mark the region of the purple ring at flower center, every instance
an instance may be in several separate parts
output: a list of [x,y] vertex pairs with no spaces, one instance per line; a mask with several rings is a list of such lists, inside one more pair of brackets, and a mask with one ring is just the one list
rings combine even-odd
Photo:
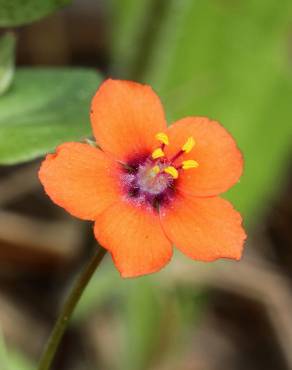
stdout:
[[[153,160],[150,155],[144,155],[128,161],[121,176],[121,181],[123,189],[128,200],[133,202],[137,206],[150,206],[157,210],[159,206],[167,204],[173,198],[175,190],[175,179],[167,173],[163,172],[163,169],[169,165],[168,161],[164,159]],[[158,173],[153,170],[154,166],[158,166],[160,170]]]

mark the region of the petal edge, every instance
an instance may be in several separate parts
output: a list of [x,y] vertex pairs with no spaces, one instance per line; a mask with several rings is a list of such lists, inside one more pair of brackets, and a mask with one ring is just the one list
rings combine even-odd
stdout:
[[96,219],[94,230],[95,236],[99,243],[112,254],[113,260],[122,277],[134,277],[155,272],[159,270],[169,262],[172,256],[172,247],[170,242],[166,237],[161,227],[158,215],[151,211],[137,207],[126,201],[122,201],[110,207]]
[[59,146],[54,154],[48,154],[42,163],[39,172],[39,178],[46,192],[53,202],[62,207],[74,216],[86,220],[94,220],[96,215],[101,212],[116,200],[119,195],[119,189],[117,180],[119,168],[117,164],[111,160],[103,153],[98,149],[86,144],[74,142],[70,142]]
[[193,137],[196,143],[193,149],[188,153],[184,154],[181,160],[194,160],[198,162],[198,167],[190,170],[182,171],[177,186],[182,192],[196,196],[203,197],[217,195],[224,192],[236,183],[242,174],[243,164],[243,160],[242,155],[230,133],[220,124],[205,117],[187,117],[176,122],[170,126],[167,132],[171,144],[165,150],[166,154],[171,157],[180,150],[185,141],[189,137]]
[[182,195],[176,198],[170,207],[162,209],[161,214],[161,220],[162,226],[167,236],[175,245],[178,249],[191,258],[200,261],[210,262],[220,258],[228,258],[238,260],[241,258],[244,242],[246,238],[245,232],[241,225],[242,221],[241,215],[237,212],[229,202],[219,197],[203,198],[196,198]]
[[153,148],[157,143],[155,136],[159,131],[165,131],[167,127],[163,108],[159,98],[150,86],[137,83],[135,82],[109,79],[102,83],[92,100],[91,111],[91,121],[95,138],[104,151],[111,154],[120,160],[126,161],[131,157],[142,154],[146,152],[150,154]]

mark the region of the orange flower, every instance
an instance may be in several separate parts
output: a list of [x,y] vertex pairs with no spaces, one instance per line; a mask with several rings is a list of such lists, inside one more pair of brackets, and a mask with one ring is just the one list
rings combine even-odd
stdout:
[[97,241],[111,253],[114,262],[123,277],[133,277],[158,271],[171,260],[173,244],[185,254],[193,259],[201,261],[211,261],[222,258],[240,259],[246,235],[241,225],[241,217],[229,202],[216,196],[237,182],[242,172],[242,156],[230,134],[217,122],[204,117],[190,117],[179,120],[167,129],[163,108],[158,97],[149,86],[127,81],[106,80],[99,88],[92,102],[91,121],[98,148],[84,143],[66,143],[59,146],[55,154],[49,154],[43,162],[39,172],[40,179],[47,193],[53,201],[73,215],[82,219],[95,221],[94,231]]

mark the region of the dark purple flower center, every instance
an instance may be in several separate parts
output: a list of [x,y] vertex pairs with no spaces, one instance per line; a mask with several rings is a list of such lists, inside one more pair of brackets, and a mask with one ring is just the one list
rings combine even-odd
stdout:
[[122,184],[126,197],[137,205],[151,207],[157,210],[162,204],[164,205],[169,202],[173,198],[175,190],[175,179],[169,174],[164,172],[163,169],[170,165],[166,159],[153,160],[150,155],[132,159],[124,166],[124,170],[121,177]]

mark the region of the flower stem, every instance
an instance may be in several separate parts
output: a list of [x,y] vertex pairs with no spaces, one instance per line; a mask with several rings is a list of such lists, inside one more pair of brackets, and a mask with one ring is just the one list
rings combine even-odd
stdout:
[[66,329],[73,312],[79,300],[92,276],[102,260],[107,251],[103,248],[101,246],[91,259],[87,265],[77,278],[65,302],[51,334],[49,338],[45,349],[42,355],[39,363],[38,370],[49,370],[61,340]]

